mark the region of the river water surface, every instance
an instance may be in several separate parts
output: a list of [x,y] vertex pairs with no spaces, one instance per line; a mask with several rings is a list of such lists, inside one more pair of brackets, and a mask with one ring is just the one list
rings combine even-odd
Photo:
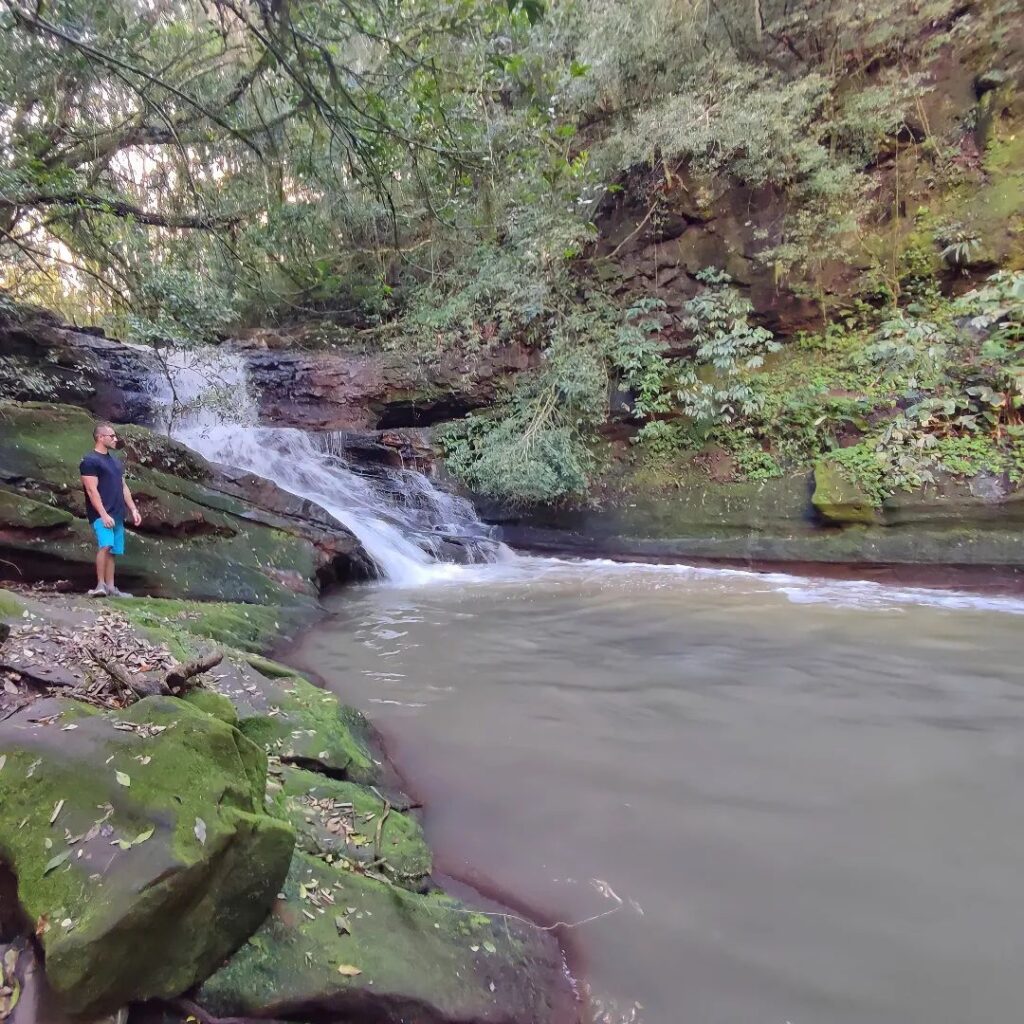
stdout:
[[397,765],[427,802],[426,830],[445,871],[491,884],[568,923],[605,915],[566,931],[574,972],[591,988],[594,1019],[669,1024],[1007,1024],[1024,1013],[1024,602],[745,573],[520,558],[498,566],[446,567],[440,579],[418,587],[364,586],[335,597],[331,619],[308,636],[291,660],[318,674],[339,696],[365,710],[385,736]]

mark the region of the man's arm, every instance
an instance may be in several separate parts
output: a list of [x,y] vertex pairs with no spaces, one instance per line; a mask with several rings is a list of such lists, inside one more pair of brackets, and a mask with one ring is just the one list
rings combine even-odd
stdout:
[[98,490],[98,477],[94,476],[82,475],[81,480],[84,489],[88,499],[95,510],[99,513],[100,519],[104,526],[108,528],[112,528],[114,524],[114,520],[107,512],[104,506]]
[[126,507],[130,511],[132,518],[132,525],[138,527],[141,523],[141,516],[135,504],[128,486],[126,482],[123,482],[123,495]]

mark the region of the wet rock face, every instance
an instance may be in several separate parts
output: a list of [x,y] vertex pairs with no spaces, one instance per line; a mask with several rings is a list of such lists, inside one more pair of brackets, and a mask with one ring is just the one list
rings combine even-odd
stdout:
[[421,427],[456,418],[492,402],[502,381],[533,364],[533,354],[520,346],[507,346],[484,352],[470,360],[450,353],[431,365],[419,365],[389,354],[371,354],[342,350],[311,351],[289,346],[302,345],[299,332],[255,330],[233,343],[244,351],[251,379],[260,394],[260,419],[269,424],[321,431],[362,431],[402,427]]
[[[494,401],[500,383],[534,364],[535,354],[518,345],[499,347],[468,358],[451,352],[430,363],[415,364],[406,357],[338,348],[310,348],[306,328],[290,330],[255,329],[226,344],[243,352],[250,377],[259,394],[259,413],[264,424],[320,431],[393,432],[394,428],[422,427],[457,418]],[[19,320],[0,318],[0,400],[55,402],[79,406],[99,419],[153,425],[158,408],[151,384],[165,375],[159,358],[145,348],[106,338],[100,329],[79,330],[42,311]],[[409,446],[410,441],[393,434],[382,442],[397,451]]]
[[935,482],[911,492],[899,492],[876,509],[858,487],[821,464],[815,471],[758,482],[719,483],[695,472],[670,492],[636,484],[609,498],[599,508],[577,507],[511,509],[483,501],[479,510],[484,521],[499,525],[504,540],[514,546],[536,551],[658,560],[790,566],[857,565],[860,572],[872,564],[947,571],[958,566],[978,578],[995,572],[1024,581],[1024,552],[1020,540],[1024,502],[1024,489],[999,477],[961,478],[938,476]]
[[[767,185],[756,189],[723,180],[711,188],[696,181],[679,168],[668,180],[655,181],[647,169],[638,169],[627,176],[625,189],[605,200],[596,221],[600,233],[594,256],[605,263],[608,284],[617,295],[651,294],[665,302],[666,340],[685,340],[686,332],[679,327],[683,305],[703,288],[694,275],[703,268],[712,267],[726,271],[750,299],[757,319],[776,334],[788,337],[800,330],[820,329],[822,320],[819,304],[777,283],[770,261],[760,261],[765,252],[781,242],[790,205],[785,194]],[[825,291],[841,291],[856,277],[856,269],[839,263],[821,268],[820,276]],[[652,216],[652,204],[661,210]]]
[[153,423],[155,407],[149,384],[161,368],[152,353],[105,337],[100,330],[77,330],[50,314],[40,314],[22,320],[0,319],[0,397],[21,401],[53,401],[81,406],[98,418],[124,422]]

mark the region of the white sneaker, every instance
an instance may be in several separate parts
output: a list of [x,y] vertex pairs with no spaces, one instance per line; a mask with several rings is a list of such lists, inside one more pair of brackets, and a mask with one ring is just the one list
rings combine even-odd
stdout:
[[92,597],[107,597],[109,594],[105,584],[97,584],[96,586],[86,592],[86,595]]
[[119,590],[116,586],[107,589],[107,596],[126,599],[134,596],[130,593]]

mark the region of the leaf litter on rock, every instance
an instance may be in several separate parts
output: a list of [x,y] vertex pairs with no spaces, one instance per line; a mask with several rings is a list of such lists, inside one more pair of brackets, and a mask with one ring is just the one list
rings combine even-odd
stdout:
[[43,875],[47,875],[53,870],[65,863],[70,857],[73,851],[70,847],[55,856],[48,861],[44,868]]

